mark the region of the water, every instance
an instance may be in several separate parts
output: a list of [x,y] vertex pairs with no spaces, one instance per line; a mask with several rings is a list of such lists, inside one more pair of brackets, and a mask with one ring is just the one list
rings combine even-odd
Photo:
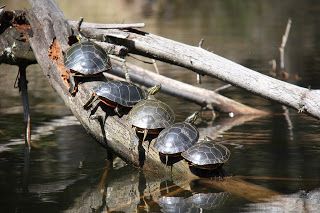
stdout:
[[[197,182],[187,183],[176,183],[158,180],[141,173],[117,159],[111,168],[106,161],[106,151],[102,148],[85,132],[47,82],[37,65],[29,67],[27,72],[31,109],[33,146],[30,157],[29,172],[26,168],[23,141],[23,119],[21,101],[18,91],[13,86],[17,71],[16,67],[1,64],[0,69],[0,156],[0,212],[100,212],[104,211],[143,212],[157,212],[161,211],[174,212],[255,212],[288,211],[301,212],[305,210],[316,212],[320,207],[320,173],[319,164],[320,158],[319,121],[290,110],[290,116],[293,128],[291,131],[282,111],[281,106],[254,96],[240,89],[233,87],[221,92],[225,95],[252,106],[273,111],[272,115],[256,119],[242,118],[235,120],[220,118],[213,122],[204,122],[198,125],[203,136],[213,134],[219,124],[234,123],[238,124],[220,134],[228,143],[232,154],[230,160],[224,167],[228,174],[240,177],[247,187],[245,191],[209,189]],[[111,23],[116,22],[146,22],[146,31],[196,46],[201,38],[205,39],[204,48],[263,73],[268,74],[270,69],[269,60],[279,57],[278,49],[288,18],[292,19],[292,27],[285,53],[285,64],[292,77],[296,74],[300,76],[300,81],[291,77],[290,82],[315,89],[319,88],[320,46],[319,38],[320,4],[316,1],[236,1],[232,0],[216,1],[158,1],[136,0],[84,1],[74,0],[66,1],[58,0],[59,5],[68,18],[76,20],[82,15],[86,21]],[[188,83],[196,84],[196,74],[174,66],[158,63],[160,73]],[[175,110],[179,122],[199,107],[177,98],[161,95]],[[250,187],[279,194],[278,198],[268,202],[261,202],[258,195],[251,197],[246,194]],[[223,83],[208,77],[204,77],[202,87],[213,89],[223,85]],[[28,8],[27,2],[19,0],[5,0],[4,3],[10,8]],[[196,198],[207,196],[208,203],[197,204]]]

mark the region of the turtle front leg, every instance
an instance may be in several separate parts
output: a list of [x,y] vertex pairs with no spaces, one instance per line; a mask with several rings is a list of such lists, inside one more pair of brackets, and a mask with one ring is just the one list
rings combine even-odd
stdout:
[[83,106],[84,109],[87,110],[91,107],[94,102],[97,101],[98,97],[95,93],[92,93],[91,97],[89,99]]
[[148,129],[144,129],[143,135],[144,133],[142,142],[144,142],[146,138],[148,133]]
[[122,116],[121,110],[118,105],[114,108],[114,112],[120,117]]
[[69,92],[72,96],[73,95],[75,94],[76,86],[75,79],[74,78],[74,74],[70,73],[69,76],[69,85],[70,83]]

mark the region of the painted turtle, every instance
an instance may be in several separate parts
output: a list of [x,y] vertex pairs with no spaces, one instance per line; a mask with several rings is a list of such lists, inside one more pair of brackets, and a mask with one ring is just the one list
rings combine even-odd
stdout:
[[161,130],[173,124],[175,117],[173,110],[165,103],[155,98],[154,95],[156,93],[160,90],[161,86],[157,85],[149,89],[148,94],[148,98],[139,102],[133,107],[129,113],[128,120],[129,124],[131,124],[137,133],[143,133],[143,142],[148,134],[158,135]]
[[190,116],[183,122],[176,123],[160,132],[160,133],[154,146],[160,153],[160,157],[165,156],[166,158],[166,164],[167,166],[169,156],[174,158],[180,156],[181,152],[185,151],[197,142],[199,138],[199,133],[197,129],[193,124],[196,120],[198,116],[199,112],[195,112]]
[[101,102],[114,109],[115,112],[119,115],[121,115],[120,111],[124,108],[131,108],[137,103],[145,98],[145,93],[142,89],[135,85],[131,83],[123,81],[109,81],[107,82],[101,82],[98,86],[93,89],[93,92],[90,98],[87,102],[83,107],[87,110],[91,107],[94,102],[98,100]]
[[216,169],[220,167],[226,162],[227,162],[230,156],[230,150],[222,144],[216,143],[212,140],[207,137],[206,138],[206,139],[200,141],[196,144],[185,151],[181,154],[184,159],[187,160],[190,165],[191,166],[202,169],[207,169],[212,170]]
[[74,77],[87,77],[85,76],[91,77],[103,72],[111,68],[111,64],[110,59],[108,55],[103,48],[91,41],[87,40],[88,41],[81,41],[73,45],[65,52],[64,57],[64,63],[66,67],[70,70],[69,80],[70,84],[69,93],[74,94],[77,86]]

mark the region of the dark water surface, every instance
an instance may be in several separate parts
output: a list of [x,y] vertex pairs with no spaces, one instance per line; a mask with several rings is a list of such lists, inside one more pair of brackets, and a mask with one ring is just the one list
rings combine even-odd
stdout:
[[[252,194],[252,188],[279,194],[277,198],[267,202],[262,202],[261,195],[250,196],[246,191],[210,189],[196,182],[186,183],[156,180],[116,159],[111,169],[106,164],[106,151],[97,144],[84,130],[48,84],[38,66],[28,67],[29,92],[32,118],[32,133],[33,147],[31,151],[28,171],[24,158],[23,119],[21,100],[18,90],[13,88],[17,71],[16,67],[1,64],[0,72],[0,212],[180,212],[320,212],[320,128],[317,120],[290,110],[292,129],[283,115],[281,106],[254,96],[242,90],[233,87],[223,91],[223,94],[246,104],[274,112],[271,116],[254,119],[246,117],[236,118],[223,118],[199,124],[201,135],[213,135],[222,123],[235,125],[221,133],[222,139],[228,141],[231,152],[231,158],[224,168],[228,174],[239,176]],[[76,20],[82,15],[86,21],[112,23],[146,22],[147,26],[144,30],[196,46],[201,38],[205,39],[204,48],[267,75],[271,67],[269,61],[280,56],[278,51],[288,18],[292,18],[292,27],[285,53],[285,65],[291,76],[299,75],[300,79],[290,77],[289,81],[298,85],[319,89],[320,71],[320,3],[316,1],[300,1],[296,0],[276,1],[245,1],[225,0],[217,1],[205,0],[201,1],[113,0],[107,1],[103,0],[89,1],[71,0],[67,1],[59,0],[59,5],[67,17]],[[160,63],[158,65],[161,73],[185,82],[196,85],[196,75],[181,68]],[[160,99],[165,100],[174,108],[179,122],[199,107],[194,104],[161,94]],[[29,7],[25,0],[6,0],[0,5],[5,4],[11,9]],[[213,89],[225,84],[204,76],[202,87]],[[198,204],[199,197],[207,201]]]

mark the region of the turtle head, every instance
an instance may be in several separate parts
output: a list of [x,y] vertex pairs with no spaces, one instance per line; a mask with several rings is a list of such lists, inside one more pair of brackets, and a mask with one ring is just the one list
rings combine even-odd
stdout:
[[155,94],[160,91],[161,87],[161,84],[157,84],[159,85],[156,85],[152,87],[147,90],[147,94],[150,96]]
[[199,116],[199,111],[195,112],[191,115],[185,119],[185,122],[191,123],[192,124],[196,121]]

